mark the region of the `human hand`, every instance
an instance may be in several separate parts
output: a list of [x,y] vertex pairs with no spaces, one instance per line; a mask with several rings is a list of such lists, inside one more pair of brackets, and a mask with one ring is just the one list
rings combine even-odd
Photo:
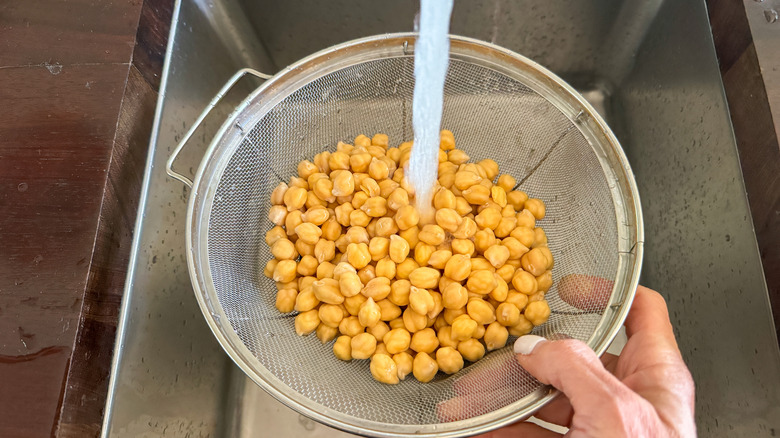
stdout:
[[[571,339],[551,341],[532,335],[523,336],[515,342],[518,363],[540,381],[558,388],[563,394],[536,413],[536,417],[548,422],[568,427],[567,437],[659,437],[695,437],[693,380],[680,354],[672,329],[664,299],[655,291],[639,286],[626,323],[628,340],[620,356],[605,354],[601,359],[583,342]],[[525,437],[554,437],[560,435],[532,423],[520,422],[483,435],[492,438]],[[611,290],[611,285],[604,282],[603,291]]]

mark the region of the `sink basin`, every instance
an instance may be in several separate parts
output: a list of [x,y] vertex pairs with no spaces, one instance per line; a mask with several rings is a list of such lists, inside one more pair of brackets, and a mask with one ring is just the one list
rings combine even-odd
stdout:
[[[697,423],[702,436],[754,437],[780,430],[780,357],[734,139],[703,0],[648,1],[592,0],[573,2],[565,0],[533,1],[478,0],[456,2],[450,32],[493,42],[534,59],[576,87],[607,120],[622,143],[636,175],[644,211],[646,239],[643,283],[660,291],[666,297],[679,344],[697,384]],[[165,163],[176,144],[223,83],[240,68],[251,67],[270,74],[309,54],[339,42],[373,34],[411,30],[418,5],[415,1],[342,0],[331,2],[306,1],[197,0],[177,3],[175,11],[125,293],[103,429],[103,436],[341,436],[346,434],[315,423],[279,403],[246,378],[221,349],[205,323],[192,292],[186,263],[184,233],[188,189],[165,175]],[[248,81],[234,89],[206,120],[177,163],[177,168],[192,175],[210,139],[232,108],[258,84]]]

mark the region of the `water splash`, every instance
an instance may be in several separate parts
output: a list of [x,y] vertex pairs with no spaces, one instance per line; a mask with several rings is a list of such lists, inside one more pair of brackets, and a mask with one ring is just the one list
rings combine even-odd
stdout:
[[415,48],[413,112],[414,146],[412,150],[408,167],[408,179],[415,192],[415,204],[422,218],[432,218],[433,214],[432,202],[433,188],[437,178],[438,158],[443,102],[443,91],[449,56],[449,45],[448,32],[453,0],[422,0],[419,24],[420,33]]

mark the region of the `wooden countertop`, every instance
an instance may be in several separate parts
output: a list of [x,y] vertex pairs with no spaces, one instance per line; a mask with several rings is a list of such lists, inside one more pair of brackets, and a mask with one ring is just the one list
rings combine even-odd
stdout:
[[[0,266],[0,436],[98,436],[101,424],[121,298],[173,5],[173,0],[127,0],[97,3],[85,0],[6,0],[0,7]],[[741,3],[710,0],[710,15],[757,232],[776,314],[780,316],[780,240],[777,214],[780,191],[778,144],[769,112],[756,115],[755,108],[766,106],[767,98]]]

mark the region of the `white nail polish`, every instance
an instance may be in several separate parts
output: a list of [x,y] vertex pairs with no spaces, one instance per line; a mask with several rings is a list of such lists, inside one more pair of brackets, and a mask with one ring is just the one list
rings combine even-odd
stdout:
[[537,345],[542,342],[547,341],[544,337],[533,335],[525,335],[520,337],[515,341],[514,346],[514,353],[526,355],[531,354]]

